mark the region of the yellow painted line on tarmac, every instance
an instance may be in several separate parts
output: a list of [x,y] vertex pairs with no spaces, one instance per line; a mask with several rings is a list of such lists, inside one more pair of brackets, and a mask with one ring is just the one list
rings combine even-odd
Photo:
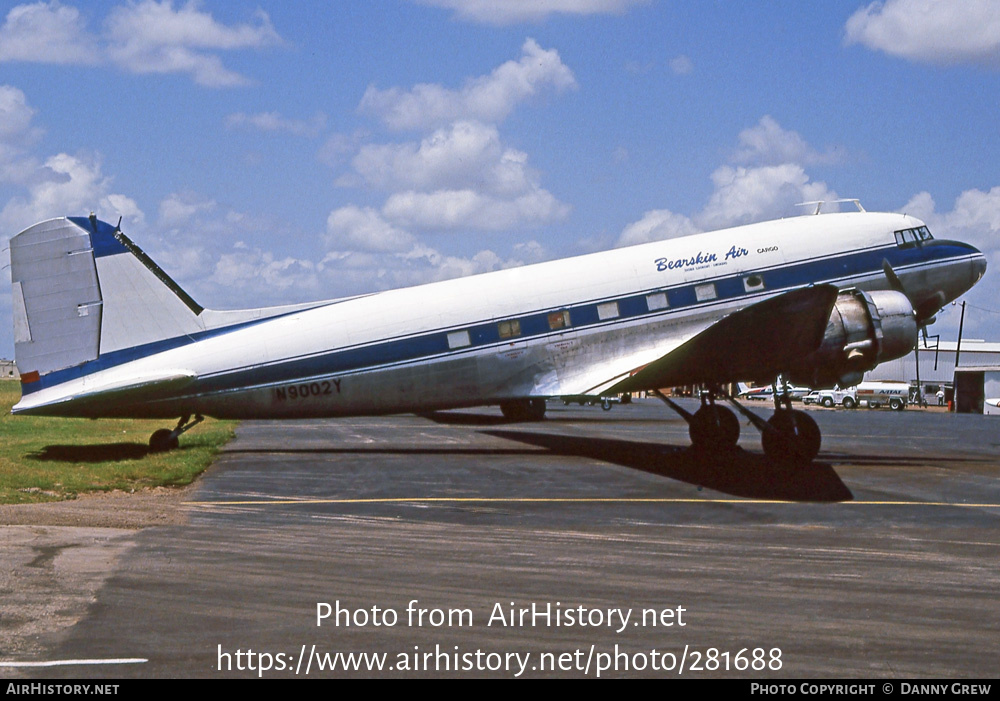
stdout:
[[643,503],[688,504],[696,503],[713,504],[832,504],[870,506],[905,506],[983,508],[1000,508],[1000,503],[973,503],[906,501],[863,501],[817,502],[782,500],[752,499],[654,498],[607,497],[581,498],[570,497],[562,498],[494,497],[395,497],[391,498],[312,499],[264,499],[229,501],[187,501],[183,505],[201,507],[308,505],[325,505],[424,503],[436,504],[443,503],[523,503],[527,504],[596,503]]

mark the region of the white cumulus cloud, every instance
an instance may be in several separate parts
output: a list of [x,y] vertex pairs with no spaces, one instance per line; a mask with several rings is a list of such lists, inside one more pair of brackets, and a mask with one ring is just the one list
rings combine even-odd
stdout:
[[278,292],[294,289],[299,294],[311,292],[315,294],[319,287],[316,271],[316,266],[313,262],[292,257],[277,257],[269,251],[242,246],[220,256],[216,263],[210,282],[214,286],[227,289],[231,292],[251,290],[256,296],[263,287]]
[[250,84],[247,78],[224,67],[220,58],[210,51],[268,47],[282,42],[266,13],[260,10],[255,12],[255,23],[229,26],[217,22],[211,14],[200,10],[200,3],[191,0],[178,9],[174,8],[172,0],[143,0],[143,2],[114,8],[106,20],[109,41],[108,54],[112,61],[126,70],[137,73],[189,73],[197,83],[210,87],[224,87]]
[[57,216],[83,216],[93,211],[102,219],[116,221],[118,216],[125,216],[134,221],[141,221],[143,215],[133,199],[111,192],[111,180],[102,175],[100,161],[95,157],[77,156],[61,153],[47,159],[37,180],[29,186],[27,197],[15,197],[8,201],[0,213],[0,231],[18,231],[39,221]]
[[208,87],[227,87],[251,84],[250,79],[225,67],[218,52],[246,49],[258,49],[283,43],[267,14],[260,10],[255,11],[253,22],[231,25],[220,23],[209,12],[203,11],[199,0],[190,0],[176,8],[172,0],[142,0],[113,8],[104,20],[101,32],[93,35],[88,29],[86,20],[77,8],[51,0],[15,6],[9,11],[0,31],[0,60],[81,65],[113,64],[126,71],[141,74],[189,74],[195,82]]
[[874,2],[856,11],[845,24],[845,41],[849,44],[861,44],[875,50],[913,61],[948,65],[966,62],[1000,66],[1000,11],[995,0],[888,0],[884,2]]
[[507,230],[550,222],[566,217],[571,209],[542,187],[539,174],[529,166],[527,153],[504,145],[496,123],[506,117],[518,104],[545,88],[565,89],[576,85],[572,72],[561,61],[556,50],[543,50],[532,38],[524,42],[521,60],[506,62],[487,75],[472,79],[460,90],[450,90],[438,85],[421,84],[408,91],[368,89],[359,108],[374,114],[391,129],[415,129],[429,132],[419,141],[362,145],[351,161],[352,171],[336,179],[339,186],[361,186],[389,193],[379,213],[381,219],[402,231]]
[[415,239],[411,234],[390,224],[374,209],[349,205],[335,210],[328,216],[325,243],[330,250],[369,251],[375,252],[400,251],[407,251],[414,245]]
[[836,162],[839,158],[837,152],[831,148],[822,154],[812,148],[797,132],[784,129],[780,124],[769,115],[764,115],[756,126],[742,130],[738,137],[740,145],[733,158],[734,162],[758,165],[773,165],[786,163],[811,164]]
[[507,230],[526,224],[533,225],[561,219],[568,215],[570,208],[543,189],[534,190],[511,199],[502,199],[469,189],[456,190],[443,190],[427,193],[409,191],[392,194],[387,200],[382,210],[383,215],[389,220],[402,226],[432,230],[453,230],[467,228],[497,231]]
[[795,205],[805,201],[829,201],[838,199],[838,195],[823,183],[812,181],[801,165],[790,163],[753,168],[722,166],[711,175],[715,189],[706,206],[695,218],[699,225],[708,230],[769,219],[795,212]]
[[101,58],[96,39],[86,29],[86,22],[77,9],[54,0],[14,6],[8,13],[0,30],[0,61],[17,61],[83,65],[100,63]]
[[469,80],[462,88],[455,90],[435,84],[419,84],[408,90],[393,88],[382,90],[372,86],[367,89],[359,106],[360,110],[377,116],[390,128],[404,130],[432,128],[458,120],[474,120],[486,123],[500,123],[518,104],[547,89],[560,91],[576,87],[576,82],[572,72],[561,60],[556,50],[544,50],[531,38],[524,43],[520,60],[506,62],[487,75]]
[[497,127],[473,122],[461,121],[437,130],[418,143],[365,145],[352,160],[353,168],[366,184],[376,188],[389,190],[410,189],[423,191],[474,186],[477,190],[499,195],[515,196],[537,188],[537,176],[527,168],[527,154],[503,147]]
[[29,147],[41,136],[42,130],[32,124],[36,110],[28,104],[26,97],[22,91],[9,85],[0,85],[0,182],[16,183],[26,185],[46,179],[50,175],[29,152]]
[[830,201],[838,199],[838,194],[822,182],[812,180],[801,163],[825,162],[828,157],[815,151],[797,133],[785,130],[772,118],[765,116],[757,125],[739,134],[740,147],[732,158],[737,164],[723,164],[712,173],[713,191],[704,207],[698,213],[688,216],[663,209],[647,211],[641,219],[626,226],[618,237],[617,245],[623,246],[676,237],[801,213],[795,205],[808,201]]
[[627,225],[619,237],[616,246],[626,246],[685,236],[697,233],[701,231],[687,216],[675,213],[665,209],[647,211],[640,220]]

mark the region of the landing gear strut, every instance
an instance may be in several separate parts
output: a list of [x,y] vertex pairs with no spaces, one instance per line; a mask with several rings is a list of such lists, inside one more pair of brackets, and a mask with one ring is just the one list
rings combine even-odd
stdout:
[[177,425],[173,430],[167,429],[160,429],[154,432],[150,438],[149,445],[151,452],[166,452],[175,449],[179,446],[179,436],[196,425],[204,420],[203,416],[198,413],[193,421],[189,421],[191,415],[185,415],[179,420]]
[[820,451],[821,433],[815,421],[805,412],[791,408],[791,399],[787,392],[775,393],[775,411],[771,419],[765,420],[738,403],[734,398],[718,388],[702,395],[702,406],[693,414],[657,390],[653,393],[687,421],[693,449],[730,449],[736,446],[740,432],[739,421],[732,410],[715,403],[716,397],[724,397],[760,431],[764,453],[772,462],[791,467],[803,467],[809,465]]
[[688,423],[692,446],[697,449],[729,449],[735,447],[740,435],[740,427],[738,419],[732,411],[721,405],[715,403],[716,392],[711,391],[701,396],[702,405],[693,415],[658,391],[655,394],[683,417]]

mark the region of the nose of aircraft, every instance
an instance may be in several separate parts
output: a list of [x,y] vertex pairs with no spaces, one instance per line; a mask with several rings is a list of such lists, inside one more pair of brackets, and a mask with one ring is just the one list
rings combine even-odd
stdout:
[[982,253],[975,249],[979,255],[971,261],[971,284],[974,285],[983,277],[987,268],[987,262],[985,257]]

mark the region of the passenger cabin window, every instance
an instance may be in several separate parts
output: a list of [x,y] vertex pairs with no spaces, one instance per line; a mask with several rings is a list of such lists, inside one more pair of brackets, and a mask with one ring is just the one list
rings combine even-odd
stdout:
[[470,335],[468,330],[449,332],[447,335],[448,345],[450,349],[454,349],[464,347],[471,345]]
[[744,288],[747,293],[764,289],[764,282],[761,276],[757,274],[753,274],[743,279]]
[[498,331],[501,339],[507,339],[517,337],[521,335],[520,321],[516,319],[498,322]]
[[548,322],[550,329],[555,330],[570,327],[570,316],[568,310],[560,310],[562,311],[553,312],[548,314]]
[[665,292],[660,292],[648,295],[647,295],[646,299],[648,310],[653,311],[666,308],[669,306],[667,296]]
[[617,302],[610,302],[597,305],[597,311],[599,320],[605,320],[619,317],[620,315],[619,307]]
[[697,301],[702,302],[716,299],[717,295],[716,289],[714,283],[707,283],[709,284],[698,285],[694,287]]
[[902,247],[910,247],[922,244],[922,243],[934,239],[926,226],[920,227],[895,231],[894,233],[897,246]]

